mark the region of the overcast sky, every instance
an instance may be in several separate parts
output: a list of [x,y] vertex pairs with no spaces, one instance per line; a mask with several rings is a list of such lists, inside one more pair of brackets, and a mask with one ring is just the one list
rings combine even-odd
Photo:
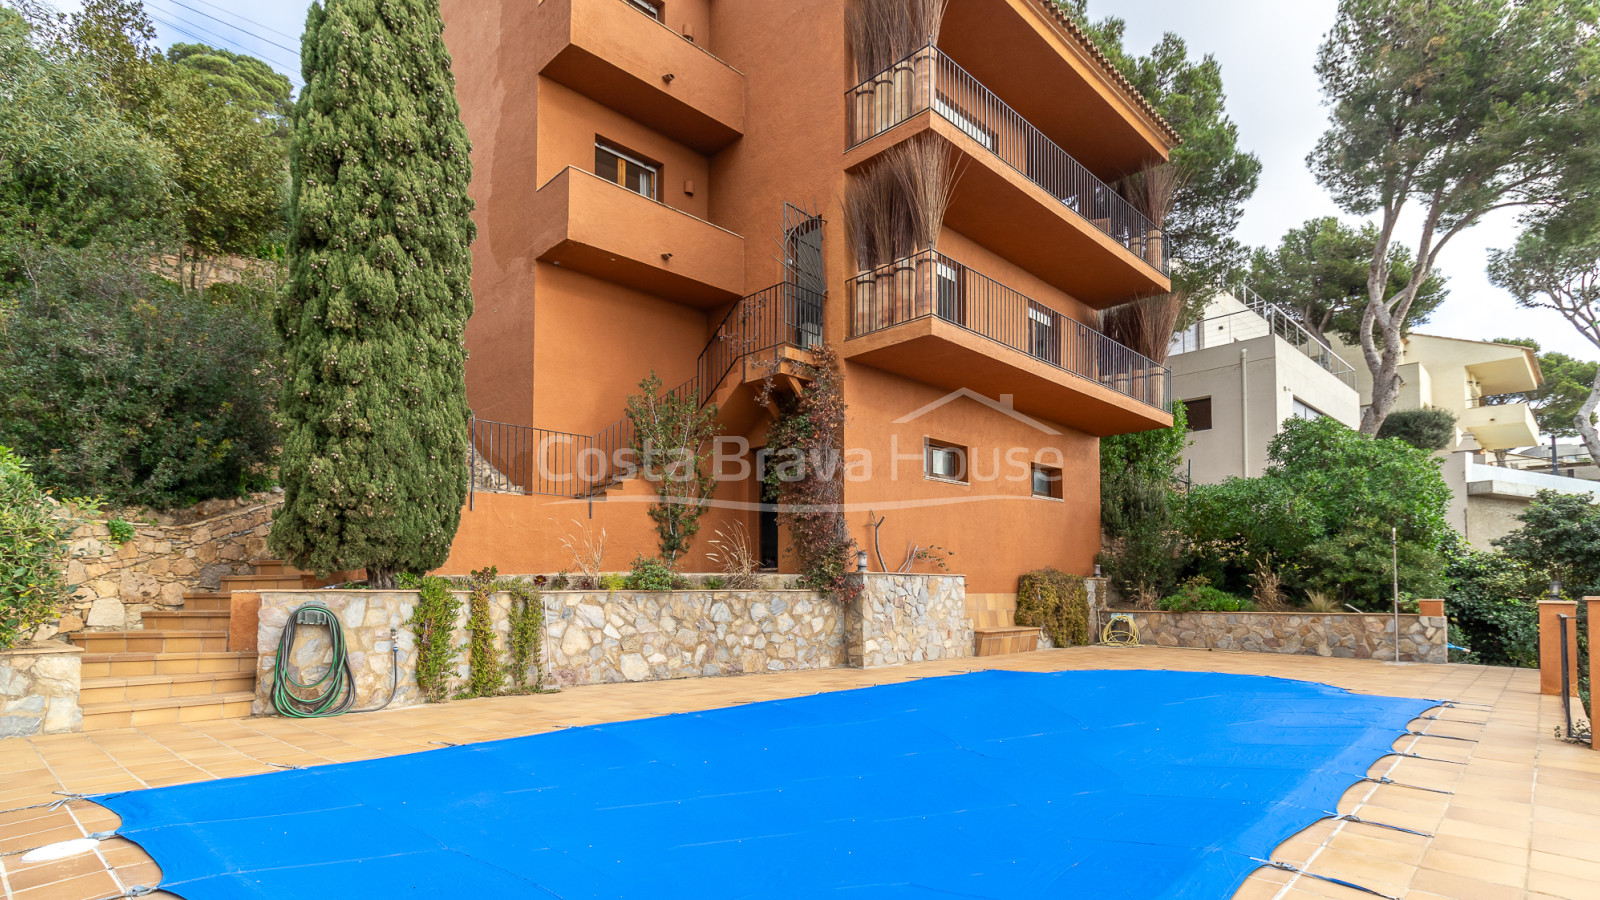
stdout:
[[[1306,169],[1305,158],[1324,128],[1326,117],[1313,67],[1317,48],[1333,20],[1337,0],[1142,0],[1138,3],[1090,0],[1091,16],[1120,15],[1128,21],[1128,49],[1144,53],[1168,30],[1187,40],[1191,55],[1214,54],[1222,66],[1229,110],[1239,126],[1242,144],[1264,162],[1260,188],[1248,206],[1238,237],[1250,245],[1275,244],[1285,231],[1313,217],[1341,213]],[[1450,298],[1421,331],[1481,339],[1505,336],[1532,336],[1545,347],[1592,360],[1600,355],[1554,312],[1519,309],[1507,294],[1488,283],[1484,269],[1489,250],[1512,244],[1517,230],[1515,214],[1501,214],[1456,237],[1441,255],[1440,266],[1449,279]],[[298,81],[295,53],[309,0],[144,0],[164,41],[199,41],[256,53]],[[1400,234],[1414,249],[1415,227]],[[75,8],[75,0],[57,0],[62,9]]]

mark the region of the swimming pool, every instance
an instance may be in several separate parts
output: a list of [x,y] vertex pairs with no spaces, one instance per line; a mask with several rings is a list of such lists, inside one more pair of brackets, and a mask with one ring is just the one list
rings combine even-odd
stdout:
[[304,896],[667,897],[1182,897],[1226,898],[1277,844],[1324,815],[1433,701],[1359,695],[1326,685],[1255,676],[1149,671],[1002,672],[990,671],[562,731],[389,758],[95,797],[124,819],[118,833],[141,844],[163,869],[162,888],[192,900]]

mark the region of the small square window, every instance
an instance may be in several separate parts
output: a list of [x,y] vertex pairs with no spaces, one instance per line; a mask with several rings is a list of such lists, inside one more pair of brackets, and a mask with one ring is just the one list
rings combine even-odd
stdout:
[[657,188],[660,166],[643,160],[636,155],[597,140],[595,171],[597,175],[651,199],[657,199]]
[[625,0],[628,4],[643,13],[658,21],[661,21],[661,9],[660,5],[649,0]]
[[967,447],[931,439],[925,439],[925,476],[936,479],[966,483],[968,479],[967,462]]
[[1208,397],[1184,401],[1187,418],[1187,427],[1190,432],[1211,430],[1213,426],[1212,411],[1212,398]]
[[1060,468],[1034,464],[1032,468],[1032,493],[1034,497],[1049,499],[1063,499],[1062,472]]

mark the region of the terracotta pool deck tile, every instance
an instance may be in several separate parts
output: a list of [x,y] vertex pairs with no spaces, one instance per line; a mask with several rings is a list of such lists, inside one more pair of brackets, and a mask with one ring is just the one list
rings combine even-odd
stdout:
[[[1397,739],[1394,749],[1454,763],[1388,756],[1370,770],[1402,785],[1357,784],[1345,793],[1337,808],[1373,821],[1431,832],[1432,839],[1349,822],[1319,821],[1279,847],[1273,858],[1309,865],[1309,870],[1415,900],[1496,900],[1536,891],[1569,899],[1594,897],[1600,839],[1600,755],[1552,738],[1561,707],[1537,694],[1537,674],[1531,671],[1179,650],[1086,648],[922,664],[887,670],[831,670],[731,678],[582,687],[558,693],[469,701],[328,720],[247,719],[164,725],[0,743],[0,770],[16,773],[0,783],[0,808],[54,800],[51,790],[108,791],[273,771],[274,765],[315,765],[431,750],[441,744],[493,740],[560,729],[982,670],[1159,669],[1269,675],[1335,684],[1351,690],[1482,704],[1434,709],[1410,728],[1436,735]],[[136,845],[115,838],[71,868],[23,868],[15,858],[0,858],[0,878],[7,900],[93,900],[120,892],[102,866],[114,866],[125,885],[154,883],[159,871]],[[1252,875],[1236,896],[1242,900],[1357,897],[1349,888],[1265,868]],[[90,803],[72,803],[70,828],[46,817],[0,816],[0,842],[18,828],[77,835],[109,827],[116,817]],[[1453,795],[1428,793],[1401,784],[1452,791]],[[1477,739],[1452,742],[1437,734]]]

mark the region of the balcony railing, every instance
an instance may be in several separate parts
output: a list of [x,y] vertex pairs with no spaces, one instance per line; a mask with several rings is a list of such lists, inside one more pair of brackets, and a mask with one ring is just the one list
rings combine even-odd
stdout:
[[848,131],[851,148],[925,111],[932,110],[1082,218],[1165,275],[1170,272],[1169,248],[1161,229],[992,92],[933,45],[921,49],[846,92]]
[[1243,311],[1205,318],[1173,336],[1169,351],[1170,356],[1273,335],[1288,343],[1353,390],[1357,387],[1356,370],[1309,331],[1293,316],[1275,305],[1266,302],[1244,287],[1234,291],[1249,308]]
[[851,283],[850,335],[855,338],[923,318],[938,318],[1062,370],[1164,411],[1171,411],[1170,370],[1098,332],[942,254],[928,250],[857,276]]
[[[472,422],[472,486],[474,491],[580,497],[597,495],[628,474],[633,464],[634,429],[626,415],[595,434],[578,434],[477,419]],[[694,398],[702,406],[709,402],[718,386],[746,356],[787,346],[813,350],[822,342],[823,296],[814,290],[787,281],[741,299],[732,307],[698,357],[695,376],[667,392],[668,396]]]

